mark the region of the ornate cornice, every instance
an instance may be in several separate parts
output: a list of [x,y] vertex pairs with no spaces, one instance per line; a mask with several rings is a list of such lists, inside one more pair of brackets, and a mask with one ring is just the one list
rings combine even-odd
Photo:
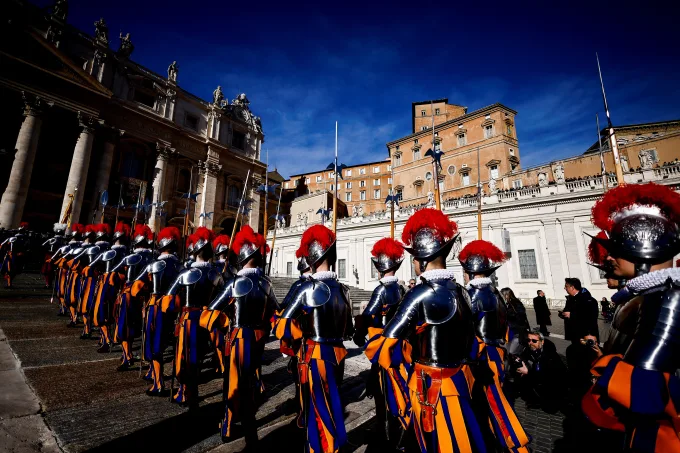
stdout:
[[199,161],[198,165],[199,173],[205,175],[216,177],[218,176],[223,167],[221,164],[214,163],[209,161]]
[[51,107],[55,104],[50,101],[45,101],[38,96],[28,95],[22,90],[22,97],[24,104],[24,116],[32,116],[36,117],[42,115],[44,112],[45,107]]
[[103,124],[103,120],[99,120],[92,116],[84,113],[78,110],[77,118],[78,116],[79,125],[82,129],[82,133],[94,133],[97,126]]
[[501,162],[501,161],[497,159],[493,159],[491,160],[485,164],[488,167],[495,166],[493,165],[498,166]]
[[158,160],[167,161],[172,157],[178,154],[175,148],[170,147],[169,145],[158,142],[156,143],[157,157]]

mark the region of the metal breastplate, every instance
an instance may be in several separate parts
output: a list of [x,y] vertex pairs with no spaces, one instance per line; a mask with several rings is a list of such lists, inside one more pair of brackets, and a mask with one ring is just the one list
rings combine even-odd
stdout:
[[220,281],[220,276],[218,271],[211,267],[193,267],[183,272],[180,276],[180,282],[185,288],[185,306],[190,307],[201,307],[209,305],[215,294],[218,282]]
[[287,308],[291,301],[296,295],[302,284],[308,279],[304,279],[300,279],[292,284],[288,292],[278,307],[281,311]]
[[611,324],[609,337],[603,348],[604,354],[624,354],[630,345],[637,326],[639,314],[639,310],[643,297],[636,297],[617,307]]
[[95,245],[95,246],[90,247],[86,250],[86,254],[88,259],[88,264],[92,264],[101,252],[101,251],[100,247]]
[[110,272],[120,264],[121,260],[125,258],[125,247],[113,247],[107,251],[102,254],[102,259],[105,263],[105,272]]
[[476,333],[486,344],[501,345],[505,343],[505,337],[507,329],[507,314],[506,307],[499,294],[489,285],[479,287],[471,287],[467,290],[471,300],[471,309]]
[[235,297],[227,312],[233,327],[240,327],[259,328],[268,327],[269,320],[273,312],[272,301],[268,298],[270,283],[260,276],[244,276],[252,282],[253,286],[252,290],[243,296]]
[[392,283],[383,284],[384,289],[383,289],[381,301],[382,303],[381,311],[374,319],[380,323],[380,324],[374,327],[384,327],[394,316],[397,310],[400,301],[403,295],[403,291],[398,282],[390,282]]
[[172,284],[177,278],[179,274],[180,268],[179,260],[170,258],[156,260],[149,265],[149,273],[151,274],[152,290],[152,294],[158,295],[165,294]]
[[[421,363],[442,367],[455,367],[465,360],[469,354],[471,341],[474,335],[474,330],[470,308],[464,301],[463,288],[451,280],[438,280],[429,282],[436,291],[427,290],[423,287],[422,301],[419,313],[419,323],[428,323],[423,331],[416,336],[416,341],[414,346],[415,360]],[[434,314],[439,315],[441,322],[435,322]],[[453,313],[451,311],[451,300],[455,301]]]
[[638,324],[634,337],[624,357],[625,361],[635,366],[654,371],[674,373],[680,366],[680,284],[667,282],[663,290],[642,295],[642,301],[640,302]]
[[304,337],[320,343],[329,342],[342,342],[351,328],[351,309],[348,298],[342,285],[335,280],[323,280],[322,282],[327,285],[330,291],[330,296],[327,302],[312,308],[311,313],[307,316],[303,317],[303,329]]

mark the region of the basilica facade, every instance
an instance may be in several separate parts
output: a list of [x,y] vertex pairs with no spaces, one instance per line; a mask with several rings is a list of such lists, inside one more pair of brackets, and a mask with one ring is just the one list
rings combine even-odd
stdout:
[[264,136],[261,121],[252,111],[246,94],[237,94],[230,100],[219,85],[207,101],[181,88],[181,64],[170,62],[166,74],[157,74],[133,60],[135,44],[128,33],[120,33],[118,49],[111,48],[111,37],[104,18],[94,22],[91,35],[68,24],[68,0],[57,0],[51,8],[42,9],[22,0],[9,0],[2,5],[3,22],[0,32],[0,115],[4,126],[0,132],[0,190],[4,189],[0,203],[0,228],[16,228],[21,221],[28,221],[34,229],[49,229],[54,222],[87,223],[119,219],[145,221],[156,231],[168,224],[183,225],[187,211],[190,228],[203,225],[216,230],[231,229],[235,221],[239,202],[244,191],[252,203],[244,221],[258,230],[262,223],[263,204],[255,190],[265,179],[266,166],[259,159]]

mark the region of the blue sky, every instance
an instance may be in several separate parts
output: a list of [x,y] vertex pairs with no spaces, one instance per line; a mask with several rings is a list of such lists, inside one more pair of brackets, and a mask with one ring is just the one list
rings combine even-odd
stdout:
[[270,165],[286,175],[322,169],[333,159],[334,121],[339,121],[340,162],[351,164],[387,158],[385,143],[411,132],[410,102],[446,97],[452,103],[465,105],[471,111],[499,101],[519,112],[516,120],[522,166],[526,167],[583,152],[596,139],[595,114],[604,115],[594,52],[599,52],[614,125],[680,119],[680,50],[674,33],[678,8],[669,3],[637,2],[629,7],[609,2],[570,3],[568,7],[545,2],[473,2],[469,4],[414,2],[403,8],[395,2],[244,2],[120,0],[70,0],[69,22],[91,34],[94,21],[103,16],[109,25],[113,49],[117,49],[119,32],[130,32],[135,48],[133,59],[162,74],[173,59],[180,65],[179,85],[206,100],[219,83],[230,100],[239,92],[247,93],[253,111],[262,118]]

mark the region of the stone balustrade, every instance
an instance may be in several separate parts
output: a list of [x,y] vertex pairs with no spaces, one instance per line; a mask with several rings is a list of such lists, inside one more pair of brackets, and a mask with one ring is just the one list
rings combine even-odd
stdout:
[[653,171],[656,178],[662,179],[666,179],[672,177],[680,177],[680,163],[672,166],[668,166],[654,169]]

